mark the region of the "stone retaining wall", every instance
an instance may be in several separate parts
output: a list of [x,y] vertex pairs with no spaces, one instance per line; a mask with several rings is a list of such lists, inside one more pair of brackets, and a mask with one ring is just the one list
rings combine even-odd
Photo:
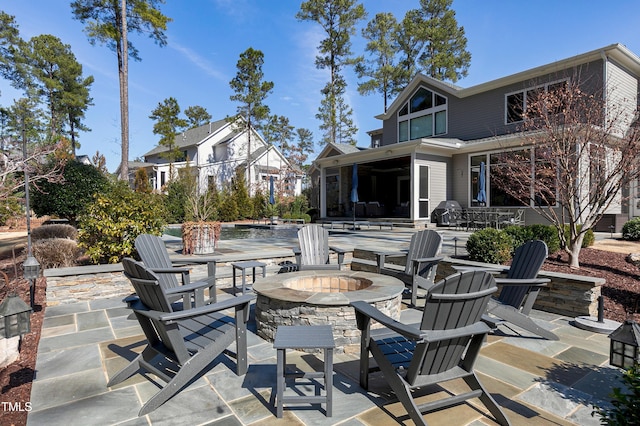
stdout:
[[[551,279],[550,283],[541,288],[533,308],[542,311],[571,317],[586,316],[597,316],[598,308],[598,299],[601,294],[601,287],[605,282],[604,278],[599,278],[574,274],[565,274],[541,270],[537,277]],[[457,272],[452,268],[453,264],[459,265],[464,264],[475,266],[500,266],[449,258],[445,258],[438,266],[438,280],[446,275]]]
[[[587,316],[597,317],[598,307],[598,299],[601,294],[601,288],[605,281],[605,279],[580,275],[549,272],[542,270],[538,276],[542,278],[548,278],[552,281],[541,289],[533,308],[538,310],[570,317]],[[372,272],[376,272],[375,255],[370,251],[356,249],[353,254],[354,258],[351,264],[351,269]],[[438,264],[437,280],[456,272],[452,265],[462,265],[496,267],[501,265],[495,265],[456,259],[447,257]],[[403,260],[399,260],[398,264],[403,266]]]
[[134,290],[129,281],[121,272],[106,272],[102,273],[98,273],[50,277],[46,277],[46,281],[47,289],[46,294],[47,306],[53,306],[84,301],[120,296],[125,297],[133,293]]
[[[113,265],[97,265],[50,269],[43,271],[46,279],[46,295],[47,305],[51,306],[112,297],[125,297],[135,292],[129,281],[123,274],[121,264]],[[218,289],[231,287],[231,267],[223,263],[216,273],[216,285]],[[195,282],[208,276],[207,264],[197,264],[189,265],[191,282]],[[279,269],[274,259],[263,259],[267,266],[267,270],[273,272]]]

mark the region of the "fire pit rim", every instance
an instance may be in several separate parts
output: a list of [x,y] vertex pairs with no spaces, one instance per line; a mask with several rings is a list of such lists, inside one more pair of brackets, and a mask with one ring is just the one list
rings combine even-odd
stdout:
[[[323,305],[332,306],[349,305],[352,301],[363,300],[371,303],[390,299],[401,294],[405,287],[404,283],[398,279],[390,276],[362,271],[338,270],[331,271],[327,270],[318,270],[316,271],[300,271],[274,275],[256,280],[253,286],[253,291],[260,295],[273,299],[290,302],[297,302],[315,305]],[[351,291],[331,293],[300,290],[284,286],[284,280],[300,279],[310,277],[335,277],[342,276],[348,278],[369,280],[372,284],[365,289]]]

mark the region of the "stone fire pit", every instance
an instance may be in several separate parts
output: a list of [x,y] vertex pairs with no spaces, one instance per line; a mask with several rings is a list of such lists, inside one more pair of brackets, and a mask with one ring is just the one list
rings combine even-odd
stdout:
[[257,294],[256,311],[257,334],[267,340],[273,342],[278,325],[332,325],[337,352],[344,351],[347,346],[359,344],[360,333],[356,326],[354,309],[349,305],[353,301],[360,300],[368,302],[387,315],[395,319],[399,319],[402,293],[405,287],[401,281],[393,277],[361,271],[302,271],[275,275],[257,280],[252,287]]

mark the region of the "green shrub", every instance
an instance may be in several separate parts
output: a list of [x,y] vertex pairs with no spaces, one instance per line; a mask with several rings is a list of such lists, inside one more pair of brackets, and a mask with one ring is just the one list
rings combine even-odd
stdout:
[[236,173],[231,183],[231,195],[234,199],[237,211],[236,218],[230,220],[253,218],[253,203],[251,202],[247,188],[245,176],[245,170],[240,167],[236,169]]
[[636,364],[624,372],[622,380],[626,388],[624,391],[618,387],[614,388],[612,394],[611,408],[604,408],[594,405],[593,417],[597,413],[601,418],[599,423],[610,425],[636,425],[640,424],[640,364]]
[[258,190],[251,199],[251,203],[253,204],[253,218],[258,219],[262,218],[266,216],[266,209],[268,202],[268,197],[259,190]]
[[220,221],[225,222],[230,222],[238,220],[239,216],[239,208],[235,197],[227,193],[223,195],[222,201],[220,205],[219,213],[219,217]]
[[640,241],[640,218],[635,218],[630,220],[623,225],[622,231],[622,235],[624,239],[634,241]]
[[77,242],[71,239],[65,238],[50,238],[48,239],[42,239],[35,241],[32,245],[32,251],[34,256],[38,261],[42,268],[54,268],[75,266],[77,258],[81,255],[82,251],[78,246]]
[[44,225],[34,229],[31,232],[31,236],[33,241],[57,238],[75,240],[77,239],[77,235],[78,233],[75,227],[65,224],[52,224],[50,225]]
[[530,230],[533,240],[540,240],[544,241],[547,245],[549,254],[555,253],[560,250],[560,241],[557,230],[554,225],[535,224],[526,226],[531,229]]
[[491,228],[487,228],[475,232],[469,236],[466,245],[470,260],[487,263],[502,264],[510,260],[513,248],[513,239],[508,233]]
[[303,213],[285,213],[282,218],[285,219],[304,219],[306,224],[307,223],[311,223],[311,216],[307,214]]
[[166,219],[168,223],[176,224],[184,222],[186,217],[185,208],[187,201],[188,188],[183,179],[177,179],[170,181],[167,185],[167,193],[164,199],[167,215]]
[[[580,248],[584,248],[592,246],[595,242],[595,235],[592,229],[588,229],[583,238],[583,241]],[[569,225],[565,225],[564,228],[565,235],[569,235]],[[579,233],[582,228],[582,225],[577,225],[577,229]]]
[[529,241],[537,239],[532,230],[529,226],[523,226],[511,225],[501,229],[506,233],[512,237],[513,243],[513,247],[514,249]]
[[584,248],[592,246],[595,242],[595,235],[593,229],[590,229],[586,231],[581,247]]
[[79,246],[86,249],[86,253],[94,263],[118,263],[123,257],[135,255],[134,239],[140,234],[147,233],[159,235],[166,224],[164,220],[166,212],[158,194],[134,193],[128,186],[126,182],[119,181],[110,185],[104,193],[96,194],[93,203],[88,206],[84,214],[79,217],[80,228],[78,234]]
[[45,180],[38,183],[38,187],[33,186],[31,200],[33,211],[39,216],[50,215],[68,219],[74,225],[76,218],[91,201],[94,194],[102,192],[108,184],[108,180],[96,167],[80,163],[76,161],[71,161],[66,164],[63,174],[64,182],[49,182]]
[[22,208],[18,202],[18,198],[14,196],[11,196],[6,199],[0,205],[0,225],[7,225],[8,220],[22,214]]

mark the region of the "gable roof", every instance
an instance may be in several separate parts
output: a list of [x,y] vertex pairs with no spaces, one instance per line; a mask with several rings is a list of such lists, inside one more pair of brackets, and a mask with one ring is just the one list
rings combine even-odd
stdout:
[[413,93],[421,83],[426,83],[446,93],[459,98],[467,97],[499,88],[523,81],[532,80],[545,75],[588,63],[593,61],[606,59],[612,60],[628,69],[632,73],[640,76],[640,58],[625,46],[618,43],[581,54],[507,76],[466,88],[459,87],[450,83],[441,81],[419,73],[413,79],[388,108],[386,112],[375,117],[381,120],[385,120],[391,117],[400,105],[404,103],[409,95]]
[[[231,125],[224,118],[192,129],[187,130],[177,135],[174,143],[177,148],[185,148],[197,145],[226,126]],[[159,144],[143,156],[147,156],[157,154],[168,151],[168,147]],[[239,132],[234,131],[234,135]]]
[[[301,174],[301,170],[296,166],[291,163],[281,152],[278,148],[272,145],[263,145],[252,152],[249,159],[251,164],[256,163],[262,156],[267,155],[268,151],[272,150],[287,164],[291,167],[294,172]],[[266,166],[261,168],[263,171],[276,172],[280,170],[279,168],[275,167],[269,167],[267,170]],[[247,160],[245,159],[239,163],[238,162],[238,167],[246,167]]]
[[368,149],[349,144],[332,143],[330,142],[326,144],[326,145],[318,155],[317,158],[322,158],[351,153],[359,152]]

